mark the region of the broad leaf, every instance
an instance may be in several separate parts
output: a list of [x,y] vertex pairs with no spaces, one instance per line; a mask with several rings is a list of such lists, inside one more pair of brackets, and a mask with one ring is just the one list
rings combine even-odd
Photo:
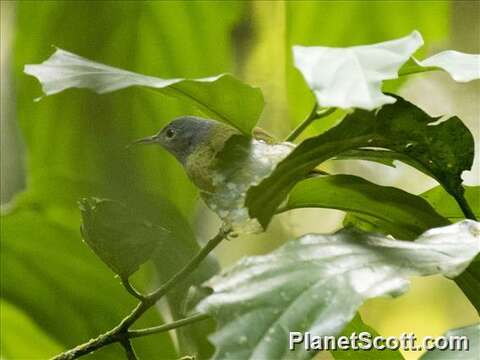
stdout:
[[[441,186],[437,186],[421,194],[422,197],[431,204],[434,209],[442,216],[452,221],[457,221],[466,218],[458,204]],[[476,216],[480,219],[480,186],[465,186],[465,193],[464,197],[469,204]]]
[[[429,43],[442,44],[448,42],[450,31],[449,26],[437,26],[450,16],[451,8],[449,2],[416,2],[390,1],[386,2],[328,1],[288,1],[284,3],[269,3],[272,9],[261,13],[263,17],[256,21],[266,24],[275,19],[270,15],[280,9],[285,9],[285,14],[281,21],[277,21],[270,26],[258,26],[264,37],[263,43],[267,45],[274,42],[278,33],[285,34],[285,43],[276,56],[270,56],[262,68],[257,58],[251,60],[252,68],[266,75],[271,74],[272,68],[286,71],[286,85],[288,96],[288,118],[284,122],[293,120],[292,127],[307,116],[315,100],[302,75],[293,65],[291,47],[296,44],[311,46],[348,47],[381,42],[387,39],[396,39],[410,33],[415,27]],[[315,122],[305,132],[307,137],[317,135],[335,124],[331,121],[336,117],[334,115],[322,121]],[[383,84],[383,89],[395,93],[398,88],[408,78],[400,77]],[[416,53],[420,58],[426,56],[426,47],[422,47]],[[280,111],[274,117],[281,117],[286,112]],[[395,14],[395,21],[392,21],[392,14]],[[279,54],[285,54],[286,64],[284,58]],[[348,26],[339,26],[339,24],[348,24]],[[270,31],[275,26],[276,32]],[[280,98],[279,105],[283,104]],[[340,110],[335,113],[340,115]]]
[[[0,304],[1,309],[0,316],[0,355],[2,359],[42,359],[49,358],[59,353],[63,350],[62,346],[58,344],[51,338],[27,315],[11,304],[1,299]],[[25,346],[24,338],[30,338],[29,346]]]
[[[130,312],[137,302],[122,287],[112,274],[82,242],[78,229],[73,229],[53,222],[33,204],[31,209],[24,206],[1,218],[1,239],[2,243],[1,262],[1,289],[2,299],[12,304],[20,311],[29,317],[47,336],[64,350],[77,345],[111,328]],[[139,355],[148,358],[175,357],[176,351],[170,338],[165,334],[136,344]],[[117,359],[124,356],[121,348],[114,346],[101,349],[94,357],[100,359]],[[158,312],[150,312],[136,325],[141,326],[153,326],[163,323]],[[19,332],[15,335],[25,343],[25,334]]]
[[163,79],[131,72],[92,61],[58,48],[53,55],[43,63],[25,66],[25,73],[34,76],[39,80],[46,95],[51,95],[70,88],[83,88],[92,90],[100,94],[111,92],[133,86],[143,86],[157,89],[167,95],[187,100],[191,102],[207,115],[218,120],[228,123],[249,136],[263,109],[263,98],[260,90],[245,84],[230,75],[225,74],[214,77],[195,79]]
[[290,193],[286,204],[282,211],[305,207],[315,207],[336,209],[366,215],[374,218],[381,222],[384,229],[390,230],[390,234],[396,234],[399,228],[407,238],[415,238],[420,233],[430,228],[447,225],[447,221],[441,216],[422,198],[396,188],[377,185],[359,177],[348,175],[333,175],[329,176],[311,178],[297,183]]
[[378,147],[391,150],[407,157],[411,163],[433,177],[453,196],[461,198],[463,193],[461,173],[470,168],[473,162],[473,138],[468,129],[458,117],[452,117],[440,123],[420,109],[397,96],[397,101],[393,104],[384,106],[377,112],[358,110],[347,116],[340,124],[321,135],[305,140],[278,165],[272,174],[258,185],[249,190],[246,202],[250,216],[258,219],[263,226],[267,226],[273,214],[295,184],[306,177],[311,170],[324,161],[348,150],[369,147]]
[[399,159],[397,158],[402,154],[397,154],[391,151],[376,149],[356,149],[347,151],[335,157],[334,160],[349,160],[353,159],[360,160],[370,161],[382,164],[388,166],[392,167],[396,167],[394,161]]
[[210,338],[217,348],[216,359],[229,359],[262,358],[269,359],[294,358],[308,358],[314,356],[314,352],[305,352],[301,346],[293,353],[288,351],[288,331],[309,332],[318,336],[337,335],[354,316],[357,310],[366,299],[385,295],[398,296],[407,290],[410,276],[424,276],[439,274],[453,277],[462,272],[480,251],[480,223],[467,220],[456,224],[427,231],[414,242],[395,240],[381,235],[362,232],[354,229],[344,230],[332,235],[309,234],[290,242],[268,255],[246,258],[207,283],[215,291],[199,305],[198,309],[212,314],[218,320],[219,328]]
[[[400,352],[401,351],[388,349],[382,350],[378,350],[372,347],[371,349],[361,351],[353,349],[345,350],[338,350],[330,351],[335,360],[387,360],[404,359]],[[349,322],[343,330],[340,336],[345,336],[349,337],[354,333],[359,334],[362,332],[367,332],[372,336],[381,336],[375,330],[363,322],[361,316],[357,313],[355,317]]]
[[423,360],[465,360],[478,359],[478,355],[480,354],[480,323],[447,331],[443,336],[446,340],[446,344],[440,344],[448,347],[442,350],[440,349],[435,349],[424,354],[420,359]]
[[[392,227],[389,223],[385,222],[380,218],[371,214],[352,213],[347,214],[344,220],[344,225],[351,226],[367,231],[381,232],[387,234],[391,234],[396,237],[409,238],[411,234],[407,227],[398,226]],[[437,186],[420,195],[423,198],[433,207],[438,214],[447,219],[454,222],[464,219],[465,216],[456,202],[441,186]],[[456,283],[464,293],[479,313],[480,311],[480,261],[474,261],[465,271],[454,279]],[[465,199],[469,203],[476,214],[480,216],[480,198],[478,193],[479,187],[467,187],[465,189]],[[424,228],[418,227],[416,235],[431,228],[428,224],[420,223]],[[399,221],[401,220],[392,218],[394,220]]]
[[398,70],[424,42],[419,32],[415,31],[408,36],[398,39],[370,45],[356,46],[347,48],[311,47],[294,46],[293,50],[295,65],[302,73],[307,83],[314,93],[319,104],[324,107],[359,108],[371,110],[386,104],[390,104],[396,101],[394,97],[383,94],[381,90],[383,80],[394,79],[398,77]]
[[[118,200],[129,205],[136,201],[140,208],[149,207],[148,212],[153,217],[150,221],[169,229],[175,229],[174,236],[164,249],[156,253],[155,265],[159,272],[138,275],[133,279],[138,288],[151,289],[180,268],[197,252],[199,247],[187,220],[193,215],[197,200],[196,190],[173,158],[158,149],[141,149],[126,151],[125,146],[134,139],[157,130],[173,118],[186,114],[202,116],[197,103],[186,97],[163,96],[163,91],[140,91],[134,87],[102,96],[86,91],[71,89],[37,102],[31,101],[40,94],[36,78],[24,74],[24,65],[47,59],[53,51],[49,44],[54,44],[90,59],[147,74],[157,74],[162,78],[200,78],[232,71],[236,66],[231,31],[241,20],[246,4],[240,3],[199,2],[195,3],[144,2],[142,7],[132,2],[33,2],[17,3],[15,7],[15,33],[12,56],[16,80],[15,93],[16,111],[25,144],[28,196],[35,195],[35,202],[29,207],[42,213],[42,220],[68,225],[73,232],[72,241],[78,242],[79,252],[69,252],[69,241],[58,241],[59,255],[58,268],[65,269],[78,258],[87,257],[95,271],[100,272],[102,291],[88,291],[88,311],[98,317],[97,321],[83,322],[84,310],[79,306],[70,306],[71,313],[78,312],[79,321],[61,316],[51,317],[52,302],[48,296],[38,296],[36,308],[29,308],[29,293],[22,294],[11,303],[29,313],[41,328],[56,326],[61,330],[53,338],[63,345],[68,335],[70,347],[109,328],[130,311],[133,301],[110,272],[81,241],[79,230],[80,220],[77,202],[79,198],[93,196]],[[170,343],[164,343],[161,335],[134,340],[140,358],[174,358],[176,354]],[[183,317],[185,295],[180,288],[177,294],[169,294],[169,307],[161,306],[175,318]],[[43,258],[50,236],[47,231],[45,238],[23,234],[29,248]],[[248,120],[257,107],[247,106],[245,93],[241,102],[231,103],[231,112],[243,120],[243,110]],[[223,96],[224,85],[239,88],[227,75],[211,86],[220,87],[213,95]],[[116,308],[109,319],[104,321],[103,298],[109,298]],[[15,291],[21,281],[17,276],[6,282]],[[70,298],[63,287],[56,287],[57,298]],[[116,360],[124,355],[120,347],[113,346]],[[211,275],[212,267],[208,272],[199,271],[199,281]],[[42,285],[50,290],[49,277],[41,277]],[[202,357],[207,357],[212,345],[201,350]],[[65,331],[67,323],[77,324],[74,330]],[[180,353],[194,353],[188,348],[183,348],[180,341]],[[52,278],[52,283],[64,273],[57,271]],[[159,319],[147,325],[139,322],[138,326],[159,325]],[[70,282],[80,284],[82,280],[72,276]],[[91,357],[107,358],[104,351]],[[83,191],[83,182],[91,184],[88,191]],[[29,225],[18,221],[16,225],[23,228]],[[18,237],[7,234],[9,239],[18,241]],[[122,296],[131,303],[124,307]],[[188,346],[196,345],[190,336]],[[202,340],[209,330],[202,329]],[[245,109],[234,110],[237,104]],[[142,347],[150,348],[150,352],[145,352]],[[252,93],[248,86],[244,92]]]
[[83,220],[81,229],[84,240],[103,262],[122,278],[126,279],[138,269],[140,265],[151,259],[160,242],[168,241],[169,231],[141,217],[136,211],[118,202],[105,199],[90,198],[81,200],[80,205]]
[[441,52],[421,61],[415,59],[416,63],[421,67],[434,67],[446,71],[456,82],[468,82],[476,79],[480,79],[480,55],[474,54],[468,54],[451,50]]
[[[439,214],[447,218],[453,222],[466,218],[459,206],[442,187],[438,186],[421,194],[421,196],[431,204]],[[478,257],[462,274],[454,279],[456,283],[461,289],[475,308],[480,314],[480,262]],[[465,186],[465,199],[470,205],[478,219],[480,216],[480,186],[473,187]]]

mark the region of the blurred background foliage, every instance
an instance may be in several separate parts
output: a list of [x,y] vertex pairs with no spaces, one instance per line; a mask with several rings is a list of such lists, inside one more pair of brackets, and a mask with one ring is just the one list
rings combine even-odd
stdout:
[[[449,48],[466,52],[479,52],[479,2],[445,1],[324,1],[254,1],[248,2],[226,1],[122,1],[2,2],[1,63],[2,67],[1,196],[2,208],[1,241],[1,357],[6,359],[25,358],[44,358],[84,341],[108,329],[122,318],[135,303],[109,271],[80,240],[77,199],[90,195],[149,202],[162,217],[185,229],[176,241],[180,244],[176,249],[180,263],[196,250],[192,232],[202,241],[214,232],[218,221],[198,200],[196,191],[174,159],[159,149],[147,148],[128,152],[124,146],[138,137],[152,134],[175,116],[199,113],[190,105],[145,89],[133,88],[102,96],[79,90],[72,90],[34,102],[42,94],[36,80],[23,74],[24,64],[41,62],[53,52],[53,45],[103,63],[159,77],[202,77],[229,72],[262,89],[267,103],[259,125],[281,138],[310,111],[314,101],[299,73],[292,66],[291,45],[349,46],[382,41],[403,36],[416,29],[423,34],[426,45],[419,57]],[[414,281],[411,291],[402,298],[370,300],[361,310],[364,320],[383,335],[397,335],[403,332],[415,332],[417,336],[439,335],[447,329],[479,321],[476,312],[453,282],[442,278],[428,278]],[[396,89],[433,115],[447,113],[460,115],[479,142],[480,89],[477,83],[457,85],[442,73],[388,82],[385,89]],[[275,220],[265,235],[238,239],[222,244],[216,253],[221,265],[227,265],[246,254],[263,253],[276,247],[290,237],[309,231],[331,232],[341,226],[341,211],[295,210]],[[339,161],[328,165],[331,171],[357,174],[377,183],[399,186],[415,194],[436,185],[405,165],[393,169],[361,162]],[[175,343],[167,333],[134,340],[141,358],[175,358]],[[152,288],[155,270],[147,265],[135,278],[136,286]],[[104,359],[120,357],[122,349],[112,346],[90,357]],[[151,311],[139,325],[154,325],[163,321],[158,311]],[[479,183],[478,148],[474,170],[465,177],[469,184]],[[309,134],[319,133],[334,124],[335,118],[312,126]],[[166,254],[160,261],[170,266],[172,256]],[[419,354],[405,353],[406,358],[417,358]]]

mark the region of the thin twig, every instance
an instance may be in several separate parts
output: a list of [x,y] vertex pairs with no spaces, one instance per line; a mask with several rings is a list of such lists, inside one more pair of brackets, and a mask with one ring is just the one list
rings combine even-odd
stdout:
[[120,342],[124,349],[128,360],[138,360],[138,359],[133,348],[129,339],[124,339],[120,341]]
[[440,68],[436,67],[423,67],[416,65],[414,66],[410,66],[403,68],[405,69],[400,69],[398,76],[403,76],[410,75],[418,73],[434,71],[442,70]]
[[210,239],[207,243],[193,259],[171,278],[155,291],[145,297],[144,301],[139,304],[132,312],[129,316],[128,316],[119,324],[124,329],[128,328],[132,324],[147,310],[160,299],[172,288],[180,283],[187,278],[190,274],[205,258],[217,245],[231,233],[231,229],[226,229],[222,227],[222,228],[214,238]]
[[164,332],[180,327],[200,321],[210,318],[210,314],[197,314],[192,316],[166,324],[158,326],[143,329],[133,330],[128,331],[128,338],[133,338],[145,336],[152,334]]
[[119,324],[107,332],[98,336],[98,337],[76,347],[55,356],[51,360],[72,360],[95,351],[105,346],[119,341],[125,348],[125,340],[130,337],[129,333],[133,334],[132,338],[141,336],[137,332],[151,333],[165,331],[166,326],[174,328],[187,325],[195,321],[200,321],[205,315],[197,315],[191,318],[183,319],[176,322],[149,329],[137,330],[128,331],[129,327],[170,290],[188,277],[217,245],[231,233],[231,229],[222,227],[216,236],[209,240],[205,246],[198,252],[196,256],[171,278],[166,282],[157,290],[146,296],[140,301],[130,314],[125,317]]
[[133,287],[128,278],[121,276],[123,277],[120,277],[122,283],[126,290],[133,296],[142,301],[145,299],[145,298],[146,297]]
[[312,122],[316,120],[327,116],[333,113],[337,109],[333,107],[319,112],[317,103],[315,103],[313,108],[305,120],[304,120],[288,135],[285,141],[294,141]]

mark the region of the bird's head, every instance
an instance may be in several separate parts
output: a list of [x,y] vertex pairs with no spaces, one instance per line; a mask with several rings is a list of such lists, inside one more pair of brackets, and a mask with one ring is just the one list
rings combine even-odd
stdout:
[[199,145],[208,140],[212,133],[212,131],[218,123],[212,120],[204,119],[192,116],[184,116],[175,119],[168,124],[155,135],[135,141],[135,144],[159,144],[177,158],[184,166],[189,155],[195,151]]

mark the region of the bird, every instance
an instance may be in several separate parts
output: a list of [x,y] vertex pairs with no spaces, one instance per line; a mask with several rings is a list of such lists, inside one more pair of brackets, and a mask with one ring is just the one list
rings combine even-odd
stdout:
[[194,116],[183,116],[174,119],[162,128],[157,134],[136,140],[133,144],[154,144],[159,145],[173,155],[182,166],[190,179],[199,190],[201,196],[209,208],[215,212],[224,222],[239,232],[256,232],[261,231],[257,221],[249,218],[247,209],[244,204],[247,192],[250,187],[259,183],[273,171],[278,162],[284,159],[295,147],[291,142],[276,142],[274,138],[265,131],[258,129],[254,130],[252,136],[248,136],[228,124],[211,119],[202,118]]

